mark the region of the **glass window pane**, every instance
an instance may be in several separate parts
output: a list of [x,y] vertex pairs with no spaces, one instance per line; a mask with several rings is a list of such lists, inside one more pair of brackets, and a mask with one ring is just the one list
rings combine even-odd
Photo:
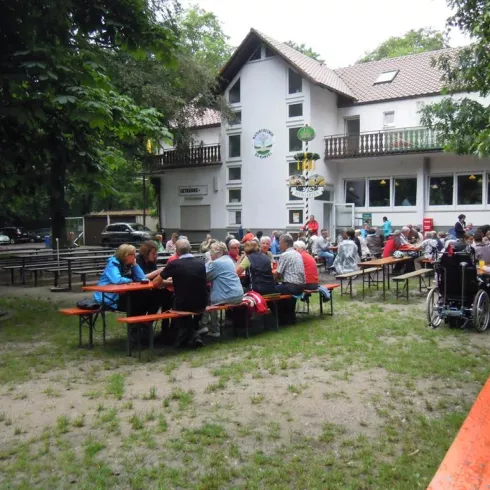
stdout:
[[299,117],[303,115],[303,106],[302,102],[297,104],[290,104],[288,107],[288,114],[290,118],[293,117]]
[[242,120],[242,112],[240,111],[235,111],[231,117],[229,121],[229,124],[232,125],[237,125],[241,124]]
[[303,222],[303,210],[289,210],[289,224],[302,224]]
[[229,102],[232,103],[239,103],[240,101],[240,80],[239,78],[231,88],[230,87],[229,94]]
[[390,180],[388,177],[387,179],[373,180],[369,180],[369,207],[383,207],[390,206]]
[[229,157],[232,158],[236,157],[240,157],[241,153],[241,139],[240,135],[231,135],[233,136],[229,136]]
[[440,176],[436,177],[429,177],[429,205],[453,205],[453,189],[454,181],[453,176]]
[[255,51],[249,59],[251,61],[261,59],[261,46],[259,45],[256,49]]
[[241,211],[236,211],[235,214],[235,224],[242,224],[241,219]]
[[272,50],[267,46],[265,48],[265,57],[267,58],[275,56],[275,52]]
[[353,203],[357,207],[365,207],[365,197],[366,183],[364,179],[360,180],[351,180],[345,182],[345,203]]
[[229,192],[229,203],[240,203],[241,201],[241,190],[239,189],[230,189]]
[[237,180],[241,180],[241,167],[232,167],[228,169],[229,174],[228,178],[230,181]]
[[416,206],[417,190],[417,178],[394,178],[394,194],[395,206]]
[[458,175],[458,192],[457,205],[471,205],[482,204],[482,182],[483,184],[482,174],[473,174],[469,175]]
[[392,112],[385,112],[384,115],[384,126],[393,126],[395,121],[394,120],[395,115],[394,111],[390,111]]
[[289,150],[290,152],[295,151],[301,151],[302,149],[302,142],[298,139],[297,135],[297,131],[301,128],[298,127],[294,128],[289,128]]
[[291,69],[290,68],[288,72],[289,74],[289,94],[300,93],[302,92],[302,79],[300,75]]

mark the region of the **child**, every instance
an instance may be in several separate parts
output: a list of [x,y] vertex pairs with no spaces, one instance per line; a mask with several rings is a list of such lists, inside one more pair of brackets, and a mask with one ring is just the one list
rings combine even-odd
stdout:
[[426,232],[426,239],[420,244],[420,248],[422,253],[422,255],[416,259],[415,258],[415,263],[421,264],[423,260],[433,260],[438,249],[437,233],[433,232]]

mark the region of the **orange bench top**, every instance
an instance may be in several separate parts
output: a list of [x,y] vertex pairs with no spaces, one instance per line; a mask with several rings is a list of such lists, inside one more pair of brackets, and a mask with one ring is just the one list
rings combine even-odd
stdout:
[[477,398],[467,417],[428,487],[428,490],[481,490],[490,488],[490,378],[489,378]]
[[90,310],[77,308],[67,308],[65,309],[58,309],[59,313],[66,315],[73,316],[77,315],[77,316],[94,314],[100,311],[99,309],[94,310]]

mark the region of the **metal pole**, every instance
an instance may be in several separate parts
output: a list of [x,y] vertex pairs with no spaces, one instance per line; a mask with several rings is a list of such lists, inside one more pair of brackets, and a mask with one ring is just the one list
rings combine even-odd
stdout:
[[58,273],[58,277],[60,277],[60,261],[59,242],[59,238],[56,238],[57,256],[57,261]]
[[146,209],[147,205],[146,186],[146,177],[147,176],[143,175],[143,226],[146,226]]

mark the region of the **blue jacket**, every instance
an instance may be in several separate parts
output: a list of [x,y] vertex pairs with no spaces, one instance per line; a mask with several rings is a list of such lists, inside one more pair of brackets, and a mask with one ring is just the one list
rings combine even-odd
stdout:
[[271,245],[270,250],[273,255],[277,255],[281,254],[281,251],[279,245],[279,240],[278,242],[277,238],[274,238],[271,243]]
[[[108,259],[107,265],[97,285],[102,286],[102,285],[119,284],[128,284],[132,282],[139,281],[146,278],[145,274],[139,265],[135,264],[130,269],[131,277],[126,277],[121,274],[122,265],[117,258],[114,256]],[[117,309],[118,296],[117,294],[109,293],[104,293],[104,303],[113,309]],[[102,292],[95,292],[93,296],[95,301],[101,304],[102,302]]]
[[383,223],[382,228],[383,233],[384,237],[388,237],[390,235],[391,231],[391,222],[388,220]]

